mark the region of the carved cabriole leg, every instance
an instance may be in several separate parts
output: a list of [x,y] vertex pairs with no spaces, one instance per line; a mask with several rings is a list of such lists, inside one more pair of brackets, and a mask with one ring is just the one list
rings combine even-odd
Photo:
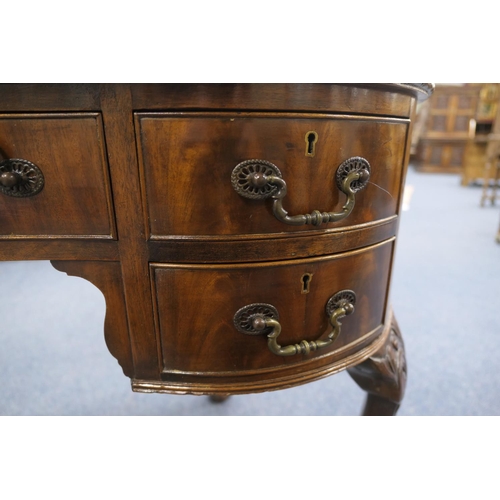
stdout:
[[377,352],[364,362],[347,370],[350,375],[360,387],[368,393],[363,415],[368,416],[390,416],[396,414],[404,395],[407,376],[407,369],[403,339],[396,321],[392,314],[390,331],[385,342]]
[[88,261],[51,261],[52,266],[59,271],[64,272],[71,276],[75,276],[83,278],[95,285],[104,295],[106,303],[106,313],[104,325],[104,332],[106,344],[110,352],[117,360],[126,376],[133,378],[134,373],[128,328],[126,311],[123,290],[120,262]]

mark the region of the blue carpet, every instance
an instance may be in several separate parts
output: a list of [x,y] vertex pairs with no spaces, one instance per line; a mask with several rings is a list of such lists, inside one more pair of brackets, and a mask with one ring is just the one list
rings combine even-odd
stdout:
[[[406,396],[399,415],[500,415],[500,379],[495,368],[500,354],[500,245],[494,242],[500,213],[497,207],[479,208],[480,189],[460,186],[458,176],[421,174],[410,169],[406,183],[414,188],[409,210],[403,212],[391,293],[393,306],[405,339],[409,371]],[[94,286],[82,279],[68,276],[53,269],[48,262],[0,262],[0,314],[2,318],[0,361],[0,415],[358,415],[363,404],[364,394],[345,372],[301,387],[268,393],[233,397],[221,404],[213,404],[205,397],[132,393],[129,382],[114,359],[108,352],[103,340],[104,298]]]

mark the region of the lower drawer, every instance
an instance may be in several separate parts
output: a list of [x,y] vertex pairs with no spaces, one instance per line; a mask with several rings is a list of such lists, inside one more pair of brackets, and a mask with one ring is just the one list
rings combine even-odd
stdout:
[[[331,256],[275,262],[231,265],[203,265],[151,264],[153,293],[156,298],[156,314],[157,334],[161,352],[163,380],[187,381],[201,377],[265,377],[271,372],[295,370],[303,364],[306,370],[319,359],[322,364],[335,361],[364,347],[362,340],[380,328],[384,321],[394,239],[370,247]],[[350,292],[340,296],[342,301],[355,299],[353,312],[340,319],[340,329],[332,318],[332,313],[339,310],[338,298],[331,300],[337,292]],[[286,349],[288,356],[278,353],[269,344],[268,334],[276,335],[277,327],[265,320],[273,317],[280,324],[281,332],[274,343]],[[338,334],[333,342],[329,343],[329,334],[334,330]],[[296,344],[300,346],[295,354],[290,354]],[[325,311],[330,300],[329,312]]]

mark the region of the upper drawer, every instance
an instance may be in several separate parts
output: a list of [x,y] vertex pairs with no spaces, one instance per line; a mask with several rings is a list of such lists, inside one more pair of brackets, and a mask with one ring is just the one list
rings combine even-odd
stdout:
[[21,236],[97,237],[110,238],[114,236],[114,228],[111,199],[101,117],[96,113],[79,114],[42,114],[0,115],[0,152],[5,159],[17,161],[3,161],[0,165],[0,172],[3,176],[3,188],[0,194],[0,237]]
[[[137,140],[149,222],[150,235],[153,239],[172,236],[225,236],[249,234],[271,234],[343,227],[381,220],[398,212],[408,122],[404,120],[324,115],[304,115],[248,113],[136,113]],[[273,213],[273,199],[249,199],[239,194],[232,184],[232,173],[237,165],[247,160],[256,159],[275,164],[286,184],[287,192],[281,203],[290,216],[309,214],[316,210],[323,212],[341,212],[348,197],[337,186],[336,175],[339,166],[351,157],[363,157],[370,164],[370,177],[366,186],[355,194],[355,205],[351,213],[342,220],[319,225],[290,225],[277,219]]]

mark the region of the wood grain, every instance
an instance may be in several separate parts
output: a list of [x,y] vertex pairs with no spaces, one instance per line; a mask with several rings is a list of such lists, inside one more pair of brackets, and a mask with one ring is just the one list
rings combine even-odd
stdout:
[[122,368],[125,375],[129,377],[134,377],[130,340],[128,332],[127,317],[120,264],[116,262],[60,261],[50,261],[54,268],[71,276],[77,276],[85,279],[92,283],[103,293],[106,303],[106,313],[104,325],[104,331],[106,344],[110,352],[117,360]]
[[[255,264],[193,266],[169,264],[153,264],[154,280],[152,287],[157,298],[157,319],[165,372],[193,372],[198,374],[220,372],[229,377],[250,371],[281,367],[302,362],[326,353],[322,350],[308,355],[281,357],[269,352],[265,337],[245,335],[236,330],[233,324],[233,316],[241,307],[254,303],[267,303],[277,307],[283,331],[279,339],[283,345],[298,343],[302,340],[314,340],[332,331],[325,308],[330,297],[341,290],[353,290],[357,296],[356,312],[343,320],[342,332],[338,339],[326,352],[342,349],[382,324],[385,313],[386,297],[393,240],[384,243],[363,249],[327,257]],[[303,294],[302,276],[307,273],[312,276],[309,294]]]
[[115,236],[114,220],[101,117],[96,113],[76,113],[72,114],[44,114],[0,115],[0,148],[5,158],[29,160],[41,169],[46,183],[41,192],[29,198],[16,198],[0,194],[0,234],[5,235],[71,236],[92,235],[96,238]]
[[[90,280],[104,293],[107,305],[105,335],[108,346],[137,391],[227,395],[292,387],[365,363],[359,369],[380,362],[370,373],[366,385],[371,395],[369,412],[394,412],[401,396],[373,393],[381,372],[394,360],[385,354],[391,341],[392,315],[387,302],[415,105],[420,93],[417,87],[393,84],[77,84],[68,85],[0,84],[0,146],[2,157],[23,157],[41,167],[46,181],[43,191],[31,199],[12,199],[0,194],[0,260],[51,259],[56,269]],[[231,186],[231,171],[241,161],[256,158],[277,164],[289,188],[283,206],[292,215],[321,211],[339,211],[345,200],[334,182],[337,166],[349,157],[364,156],[372,166],[370,184],[357,193],[355,209],[345,220],[317,228],[287,226],[274,218],[269,200],[262,202],[242,198]],[[358,295],[354,313],[342,319],[341,334],[335,343],[324,350],[285,358],[268,351],[266,337],[245,335],[235,329],[232,318],[238,309],[252,302],[270,303],[278,309],[283,330],[279,340],[282,345],[320,338],[331,330],[324,306],[329,298],[341,289],[352,289]],[[311,131],[317,135],[314,155],[308,154],[306,137]],[[303,275],[309,275],[308,290],[304,289]]]
[[390,238],[396,235],[399,222],[398,216],[394,216],[374,224],[369,224],[355,228],[349,227],[331,230],[305,233],[283,233],[273,238],[245,238],[241,236],[236,239],[204,239],[200,241],[194,238],[174,238],[150,242],[148,246],[149,250],[149,261],[156,262],[203,263],[232,262],[251,262],[268,261],[282,259],[293,259],[348,251],[356,248],[368,246]]
[[113,192],[119,240],[119,250],[132,352],[136,377],[159,379],[159,364],[153,317],[151,290],[149,284],[148,256],[145,235],[144,219],[140,209],[141,200],[133,122],[132,120],[130,91],[128,85],[103,85],[100,94],[104,125],[106,136],[112,138],[108,143],[108,157],[113,186]]
[[100,109],[99,92],[100,88],[98,84],[63,84],[59,83],[43,84],[28,83],[20,84],[8,84],[2,83],[0,86],[0,112],[52,112],[75,111],[97,111]]
[[[408,122],[401,120],[386,120],[360,117],[265,114],[158,114],[136,114],[136,127],[139,131],[141,168],[152,238],[158,239],[170,235],[217,235],[270,234],[301,231],[316,231],[328,228],[351,226],[384,219],[397,213]],[[314,210],[340,212],[347,196],[340,192],[335,182],[336,170],[342,162],[357,155],[367,159],[371,166],[371,175],[368,185],[356,194],[356,205],[351,215],[340,222],[323,225],[319,228],[312,226],[291,226],[278,221],[272,213],[271,200],[250,200],[238,195],[231,183],[231,174],[235,166],[243,161],[256,158],[271,162],[279,168],[289,188],[284,205],[291,215],[310,213]],[[317,132],[316,154],[313,158],[305,155],[305,137],[309,131]]]
[[348,369],[349,374],[361,388],[368,393],[363,415],[368,416],[395,415],[404,396],[407,378],[407,368],[404,344],[398,324],[393,315],[390,319],[390,332],[385,341],[376,353],[362,363]]
[[120,259],[117,241],[107,240],[91,239],[87,240],[69,239],[36,239],[18,238],[16,239],[0,239],[0,260],[11,261],[34,260],[84,260],[88,259],[102,261],[119,261]]
[[322,112],[368,114],[408,118],[410,114],[412,96],[416,96],[420,92],[402,87],[362,84],[240,84],[136,84],[131,87],[134,110],[181,110],[220,109],[229,110]]
[[342,356],[335,359],[328,357],[316,359],[310,363],[288,368],[272,373],[266,373],[266,377],[250,375],[227,379],[223,377],[205,376],[201,377],[170,373],[166,374],[168,380],[163,380],[159,382],[136,379],[132,379],[132,389],[137,392],[149,393],[154,392],[180,394],[210,395],[215,394],[243,394],[284,389],[307,383],[341,372],[348,366],[353,366],[361,363],[368,358],[384,344],[389,333],[389,328],[385,325],[384,328],[371,333],[369,337],[363,339],[350,350],[342,351]]

